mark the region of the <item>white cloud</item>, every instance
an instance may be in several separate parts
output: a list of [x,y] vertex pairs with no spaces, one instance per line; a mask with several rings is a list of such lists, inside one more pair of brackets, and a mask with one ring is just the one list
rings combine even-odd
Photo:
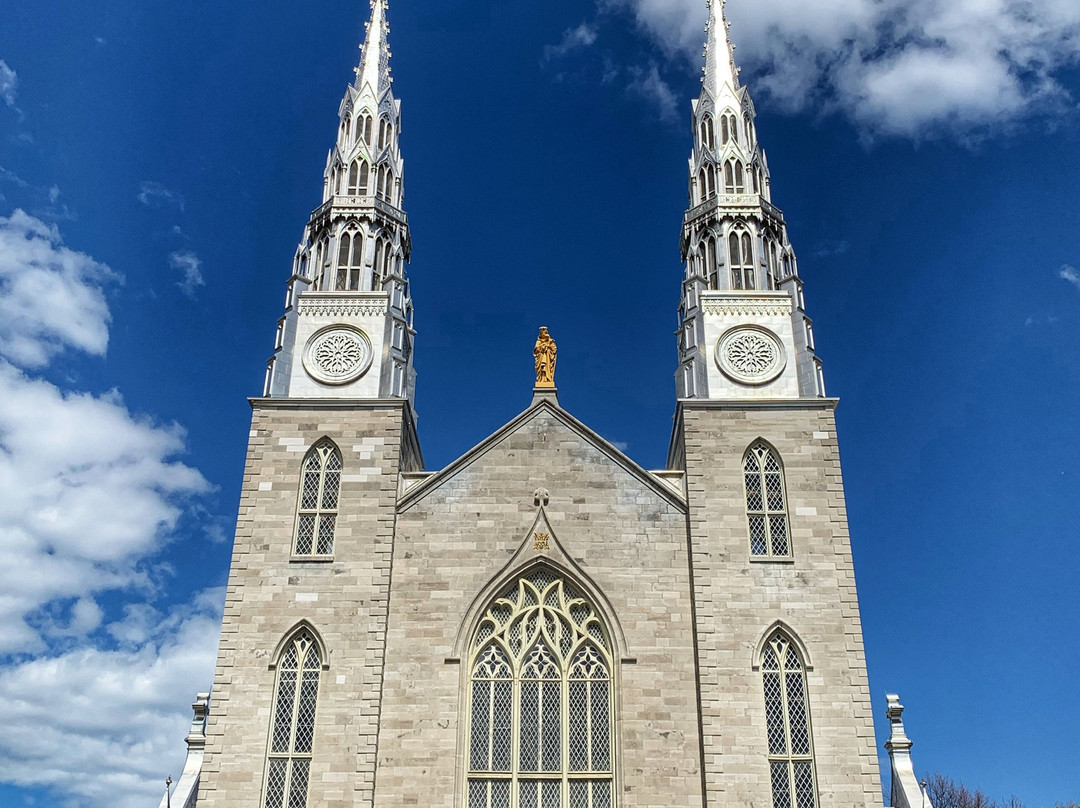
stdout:
[[185,753],[183,741],[191,715],[187,708],[198,689],[208,689],[213,673],[223,591],[212,591],[197,597],[193,603],[166,614],[155,613],[155,626],[136,642],[111,651],[90,646],[5,667],[0,678],[0,703],[4,704],[4,731],[0,736],[0,767],[4,781],[23,787],[48,788],[63,796],[63,805],[120,808],[144,808],[158,803],[167,774],[177,780]]
[[14,107],[17,99],[18,79],[16,72],[2,60],[0,60],[0,96],[8,107]]
[[[1055,78],[1056,72],[1080,62],[1080,5],[1073,0],[1041,0],[1037,3],[1004,0],[774,0],[728,0],[727,9],[740,64],[753,76],[751,86],[787,110],[816,109],[843,111],[868,133],[923,137],[945,132],[967,136],[1069,103],[1068,94]],[[600,0],[601,8],[628,7],[641,25],[669,54],[686,56],[695,66],[700,63],[705,15],[704,0]]]
[[[208,484],[198,472],[172,458],[184,450],[183,431],[175,425],[162,427],[130,414],[116,393],[102,397],[64,392],[44,381],[29,378],[0,362],[0,491],[18,491],[18,497],[0,497],[0,654],[40,651],[46,644],[31,617],[48,604],[79,598],[86,599],[102,591],[148,585],[143,559],[159,549],[179,518],[184,498],[207,490]],[[89,625],[87,606],[77,607],[71,620]]]
[[102,289],[103,284],[119,277],[107,267],[88,256],[64,247],[58,229],[17,209],[9,218],[0,218],[0,355],[21,366],[31,368],[43,366],[54,355],[68,346],[95,355],[104,355],[108,342],[109,312]]
[[149,181],[143,181],[140,185],[140,190],[136,197],[139,202],[145,206],[154,209],[172,208],[184,211],[185,201],[183,196],[177,192],[171,190],[159,182]]
[[183,250],[172,253],[169,257],[171,267],[182,272],[183,276],[177,285],[187,298],[194,300],[196,296],[196,290],[200,287],[205,286],[205,281],[201,271],[202,263],[195,253],[188,250]]
[[[199,472],[174,459],[185,449],[183,430],[131,414],[117,392],[99,396],[63,390],[0,359],[0,492],[0,596],[0,691],[4,731],[0,736],[0,781],[17,786],[49,789],[61,805],[130,808],[156,803],[165,774],[179,774],[184,754],[183,739],[194,691],[210,687],[223,591],[205,593],[165,614],[153,605],[154,558],[168,539],[190,497],[210,488]],[[41,367],[60,350],[74,349],[97,355],[107,348],[109,313],[101,286],[117,276],[107,267],[63,245],[58,229],[19,211],[0,221],[0,355],[27,367]],[[124,618],[109,622],[104,597],[123,609]]]
[[632,78],[627,87],[628,91],[644,99],[655,108],[658,116],[661,120],[670,121],[677,118],[678,98],[673,89],[664,81],[659,72],[657,65],[653,64],[647,69],[643,68],[631,68],[631,74]]
[[547,60],[561,57],[575,50],[592,46],[597,40],[598,36],[595,27],[586,21],[581,24],[564,32],[562,39],[557,45],[549,45],[544,48],[544,55]]
[[1079,290],[1080,290],[1080,272],[1075,268],[1069,265],[1064,265],[1059,272],[1059,277],[1071,284]]

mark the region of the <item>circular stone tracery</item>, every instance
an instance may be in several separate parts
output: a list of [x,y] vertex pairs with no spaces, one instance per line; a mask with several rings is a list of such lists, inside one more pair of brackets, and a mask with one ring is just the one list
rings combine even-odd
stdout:
[[725,375],[740,383],[756,385],[764,384],[772,381],[782,373],[786,365],[786,359],[782,345],[779,340],[772,332],[760,327],[749,326],[732,329],[719,340],[716,353],[717,364]]
[[367,337],[361,330],[346,326],[332,326],[316,333],[309,341],[305,349],[303,360],[304,366],[310,376],[318,381],[327,384],[345,384],[355,380],[366,372],[372,361],[372,349]]

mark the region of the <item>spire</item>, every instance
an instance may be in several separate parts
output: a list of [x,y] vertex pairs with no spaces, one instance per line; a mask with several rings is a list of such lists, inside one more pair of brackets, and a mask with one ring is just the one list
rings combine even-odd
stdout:
[[714,98],[725,84],[730,84],[733,91],[739,88],[738,70],[735,65],[733,51],[735,47],[731,44],[728,30],[729,26],[724,13],[725,0],[707,0],[709,12],[708,22],[706,28],[705,68],[703,82],[704,86]]
[[[686,269],[680,311],[678,392],[685,399],[812,398],[825,396],[822,372],[814,350],[811,320],[805,315],[802,287],[782,212],[772,203],[770,172],[756,132],[754,106],[746,87],[740,86],[722,0],[709,0],[702,93],[692,105],[694,144],[689,161],[689,207],[684,218],[681,246]],[[755,364],[746,361],[747,352],[754,352]]]
[[371,14],[354,83],[349,84],[339,107],[336,143],[329,153],[323,176],[322,203],[312,214],[294,258],[285,315],[280,319],[275,351],[268,368],[265,396],[286,398],[413,399],[415,374],[412,363],[413,311],[406,271],[411,252],[410,227],[404,208],[404,160],[400,151],[401,103],[393,94],[389,65],[387,0],[370,0]]
[[366,83],[370,85],[376,96],[380,97],[389,87],[391,82],[389,60],[390,55],[388,38],[389,28],[387,17],[387,0],[371,0],[371,14],[367,27],[365,40],[362,46],[361,62],[356,71],[357,75],[356,88],[361,91]]

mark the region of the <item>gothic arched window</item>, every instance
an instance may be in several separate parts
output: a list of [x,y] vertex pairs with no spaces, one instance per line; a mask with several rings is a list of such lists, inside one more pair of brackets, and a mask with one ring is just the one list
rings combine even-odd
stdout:
[[346,232],[341,235],[339,247],[339,256],[336,280],[336,291],[359,291],[363,262],[363,236],[359,233],[350,234]]
[[751,290],[755,288],[754,256],[752,241],[749,233],[743,230],[732,231],[729,237],[729,257],[733,288]]
[[362,138],[364,143],[370,147],[372,143],[372,116],[365,111],[361,117],[358,127],[358,133]]
[[467,804],[470,808],[545,808],[568,805],[577,808],[613,808],[615,793],[613,782],[614,733],[613,724],[612,650],[603,622],[591,604],[568,582],[552,571],[539,568],[514,581],[490,606],[481,621],[470,648],[468,721]]
[[776,239],[770,237],[766,242],[765,249],[767,270],[766,287],[769,290],[774,290],[778,288],[777,273],[778,266],[777,253],[778,248]]
[[266,771],[263,808],[306,808],[319,683],[322,664],[319,649],[310,631],[302,628],[286,645],[277,665],[277,678],[274,695]]
[[744,477],[751,557],[791,558],[785,485],[783,471],[778,455],[769,445],[760,440],[748,449],[743,458]]
[[702,120],[700,126],[700,138],[703,148],[711,150],[715,148],[714,137],[713,120],[710,115],[706,115]]
[[774,808],[816,808],[816,796],[812,736],[806,687],[805,666],[795,645],[783,631],[777,630],[766,644],[762,657],[761,667],[763,680],[768,741],[770,773]]
[[369,167],[367,162],[362,159],[357,159],[351,164],[349,174],[348,185],[346,191],[348,195],[366,195],[369,178]]
[[337,447],[330,439],[323,439],[308,452],[304,459],[301,477],[294,553],[300,556],[331,555],[333,551],[342,467],[342,457]]
[[378,290],[390,253],[389,245],[384,238],[380,237],[376,241],[376,245],[374,261],[372,268],[372,283],[371,287],[373,291]]
[[724,164],[725,192],[729,194],[745,193],[745,174],[743,166],[741,162],[736,160],[732,160]]
[[717,290],[719,286],[718,282],[717,261],[717,243],[715,239],[711,237],[706,241],[705,254],[706,263],[705,270],[708,287],[711,290]]

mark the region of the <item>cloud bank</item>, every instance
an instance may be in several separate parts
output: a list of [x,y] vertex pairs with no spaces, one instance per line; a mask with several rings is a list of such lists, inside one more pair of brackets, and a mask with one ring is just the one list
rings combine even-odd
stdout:
[[16,494],[0,497],[0,725],[0,782],[52,790],[62,805],[131,808],[156,803],[165,775],[178,773],[184,754],[182,739],[191,715],[186,708],[197,689],[210,687],[223,592],[203,593],[189,603],[162,610],[154,604],[164,569],[159,556],[194,498],[210,489],[202,474],[176,459],[186,450],[183,430],[130,412],[117,392],[100,395],[65,389],[34,374],[62,352],[101,356],[107,350],[110,315],[104,291],[119,275],[91,257],[65,246],[58,229],[20,210],[0,220],[0,491]]
[[[1080,5],[1073,0],[820,0],[810,3],[799,0],[728,0],[727,11],[739,63],[752,78],[752,89],[788,111],[819,109],[847,114],[866,133],[920,138],[943,134],[970,136],[1035,115],[1076,106],[1056,76],[1062,70],[1080,63]],[[696,67],[701,61],[705,0],[599,0],[602,10],[624,9],[633,14],[641,28],[669,54],[686,58]]]

